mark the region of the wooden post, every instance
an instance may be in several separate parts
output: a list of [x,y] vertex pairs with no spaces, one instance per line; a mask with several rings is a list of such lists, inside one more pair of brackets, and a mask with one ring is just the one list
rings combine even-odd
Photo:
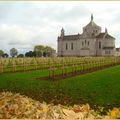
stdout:
[[89,62],[86,63],[87,66],[86,71],[90,72],[89,71]]
[[49,69],[49,77],[50,79],[54,79],[55,77],[55,70],[54,66],[50,66]]
[[77,64],[74,64],[74,72],[76,75],[77,71]]
[[25,62],[23,58],[23,71],[25,71]]
[[49,73],[49,78],[51,78],[51,67],[50,65],[48,69]]
[[[103,66],[101,60],[98,60],[98,69],[99,69]],[[104,65],[104,60],[103,63]]]
[[13,72],[17,71],[16,70],[16,65],[14,64],[14,60],[12,64]]
[[86,66],[87,62],[85,62],[84,65],[84,70],[86,73]]
[[55,77],[55,67],[53,65],[52,72],[52,79],[56,78]]
[[49,75],[49,79],[51,76],[51,70],[50,72],[51,67],[50,63],[50,59],[48,59],[48,67]]
[[83,69],[82,64],[80,64],[80,67],[82,69],[80,69],[82,73]]
[[64,76],[64,67],[65,69],[64,65],[64,63],[61,67],[62,73],[63,78]]
[[83,68],[83,73],[85,70],[85,63],[81,64],[84,66],[82,66]]
[[65,63],[64,66],[64,76],[68,75],[67,74],[67,63]]
[[97,66],[96,68],[96,61],[93,61],[94,70],[96,70]]
[[37,60],[35,63],[35,68],[37,71]]
[[4,71],[2,61],[0,64],[0,73],[3,73]]
[[74,70],[75,72],[74,68],[75,70],[74,65],[74,63],[72,66],[72,74],[74,74]]
[[115,65],[117,65],[117,60],[115,56]]

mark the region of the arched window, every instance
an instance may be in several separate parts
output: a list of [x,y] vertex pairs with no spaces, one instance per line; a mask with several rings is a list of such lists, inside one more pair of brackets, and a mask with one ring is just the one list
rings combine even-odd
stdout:
[[92,33],[92,37],[96,36],[95,35],[95,33]]
[[66,51],[68,48],[68,44],[66,42]]
[[89,45],[89,40],[88,42],[88,47]]
[[71,50],[73,50],[73,43],[71,43]]
[[84,46],[84,42],[82,40],[82,46]]
[[99,49],[101,49],[101,42],[99,42]]

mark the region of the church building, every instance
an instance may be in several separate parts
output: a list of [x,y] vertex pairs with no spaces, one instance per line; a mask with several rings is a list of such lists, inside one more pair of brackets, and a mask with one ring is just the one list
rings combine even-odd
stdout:
[[90,56],[114,56],[115,54],[116,49],[115,46],[115,38],[108,33],[107,29],[105,29],[105,32],[101,32],[101,27],[96,24],[93,19],[93,15],[91,15],[91,19],[89,23],[84,27],[83,28],[83,32],[81,34],[69,35],[65,35],[65,30],[62,28],[60,37],[59,35],[58,38],[57,42],[58,46],[58,56]]

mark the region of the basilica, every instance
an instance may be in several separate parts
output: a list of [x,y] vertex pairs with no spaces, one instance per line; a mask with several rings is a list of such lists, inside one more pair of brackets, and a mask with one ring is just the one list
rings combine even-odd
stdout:
[[104,32],[101,32],[101,27],[99,26],[94,22],[93,15],[91,15],[91,18],[89,23],[84,27],[83,28],[83,32],[81,34],[69,35],[65,35],[65,30],[62,28],[60,37],[59,35],[57,41],[58,48],[57,53],[58,56],[114,56],[115,54],[116,49],[115,46],[115,38],[111,35],[108,32],[106,28]]

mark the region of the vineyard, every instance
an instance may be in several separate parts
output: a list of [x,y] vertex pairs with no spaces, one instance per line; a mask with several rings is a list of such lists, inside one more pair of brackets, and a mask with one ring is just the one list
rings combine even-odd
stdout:
[[43,76],[41,79],[60,79],[67,78],[69,77],[78,75],[88,73],[99,70],[113,66],[118,65],[120,64],[120,58],[118,57],[84,57],[78,58],[72,57],[74,58],[69,58],[65,57],[67,58],[14,58],[4,59],[0,59],[0,72],[1,74],[4,73],[18,72],[22,72],[36,70],[47,70],[47,73],[44,78]]
[[93,106],[95,105],[104,106],[115,106],[119,107],[120,103],[119,101],[120,95],[119,90],[120,92],[120,88],[119,86],[120,82],[119,77],[120,79],[120,57],[68,57],[62,58],[56,57],[58,58],[12,58],[0,59],[0,91],[11,91],[16,93],[17,92],[23,94],[40,101],[46,101],[47,103],[64,104],[75,104],[88,103]]

